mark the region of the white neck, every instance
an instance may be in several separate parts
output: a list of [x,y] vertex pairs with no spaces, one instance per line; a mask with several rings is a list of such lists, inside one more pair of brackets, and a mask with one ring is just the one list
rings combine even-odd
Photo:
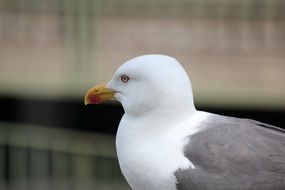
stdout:
[[[188,143],[188,136],[194,134],[200,130],[199,125],[205,118],[208,115],[197,111],[189,113],[188,119],[185,113],[180,117],[166,117],[161,121],[155,116],[151,117],[149,114],[147,119],[137,118],[125,114],[121,121],[117,134],[116,141],[117,153],[121,169],[126,179],[133,189],[146,190],[175,189],[176,180],[173,172],[179,168],[190,168],[195,169],[195,166],[183,155],[183,148],[186,143]],[[178,119],[184,117],[181,122]]]

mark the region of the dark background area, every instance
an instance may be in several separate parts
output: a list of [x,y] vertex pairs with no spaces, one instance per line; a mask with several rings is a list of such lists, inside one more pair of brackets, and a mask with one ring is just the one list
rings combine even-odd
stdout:
[[[84,131],[97,132],[111,134],[115,134],[120,120],[123,114],[123,109],[121,105],[116,103],[105,103],[98,105],[91,105],[85,106],[82,100],[78,99],[68,100],[51,100],[5,97],[1,96],[0,99],[1,110],[0,111],[0,120],[19,123],[23,123],[62,128],[66,128]],[[199,106],[198,104],[197,109],[200,110],[234,117],[249,118],[277,126],[281,128],[285,128],[285,110],[279,110],[243,109],[231,108],[213,107]]]

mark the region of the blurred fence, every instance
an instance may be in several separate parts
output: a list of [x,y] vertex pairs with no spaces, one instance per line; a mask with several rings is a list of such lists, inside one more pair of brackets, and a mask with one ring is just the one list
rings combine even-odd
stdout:
[[76,131],[59,129],[36,126],[20,125],[0,122],[0,190],[64,190],[85,190],[104,189],[108,190],[119,189],[129,189],[120,172],[117,161],[115,157],[114,140],[113,136],[99,134],[85,133]]
[[85,90],[95,83],[109,80],[114,72],[121,63],[135,56],[150,53],[157,53],[168,54],[178,58],[189,73],[194,84],[194,90],[197,95],[196,101],[210,104],[221,104],[233,106],[254,106],[259,105],[275,107],[284,107],[285,91],[283,87],[285,82],[285,5],[284,0],[244,0],[240,1],[230,0],[157,0],[151,1],[111,0],[105,1],[99,0],[0,0],[0,93],[34,96],[44,96],[51,97],[66,96],[81,97]]
[[[102,39],[97,38],[99,34],[102,22],[101,19],[106,17],[110,18],[123,17],[130,19],[149,18],[171,18],[178,22],[186,18],[189,22],[193,19],[199,19],[200,24],[190,26],[198,29],[186,31],[191,37],[191,32],[203,33],[207,32],[208,38],[204,39],[201,33],[201,47],[210,37],[222,36],[220,43],[215,44],[215,50],[220,49],[221,43],[227,43],[236,47],[235,50],[243,50],[245,43],[255,45],[259,48],[264,48],[276,51],[284,49],[284,44],[285,36],[284,32],[285,8],[285,4],[283,0],[245,0],[241,1],[229,0],[217,0],[213,1],[205,0],[183,0],[173,1],[169,0],[165,1],[159,0],[151,1],[109,0],[111,1],[95,0],[65,0],[61,1],[57,0],[2,0],[0,4],[0,41],[2,45],[14,44],[19,45],[23,44],[45,46],[52,45],[65,46],[71,46],[79,50],[84,51],[95,46],[101,45]],[[204,23],[203,20],[217,20],[213,23]],[[232,39],[236,42],[234,44],[227,40]],[[153,37],[159,37],[155,32]],[[187,37],[184,32],[181,37]],[[189,45],[194,44],[190,39]],[[81,62],[82,67],[86,64]],[[143,39],[137,39],[138,42]],[[243,42],[249,40],[249,42]]]

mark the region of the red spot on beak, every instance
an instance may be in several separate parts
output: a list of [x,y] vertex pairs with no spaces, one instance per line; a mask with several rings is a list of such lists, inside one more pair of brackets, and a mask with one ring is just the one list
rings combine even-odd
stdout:
[[101,101],[101,99],[97,96],[93,96],[89,97],[89,102],[95,104],[99,104]]

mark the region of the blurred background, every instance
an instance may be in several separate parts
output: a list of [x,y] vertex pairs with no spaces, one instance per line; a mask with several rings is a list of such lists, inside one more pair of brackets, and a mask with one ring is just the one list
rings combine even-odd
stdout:
[[115,0],[0,0],[0,175],[0,190],[7,190],[46,190],[130,189],[119,171],[114,142],[117,125],[123,113],[122,107],[117,103],[112,102],[96,106],[83,106],[84,93],[93,85],[110,80],[117,68],[125,61],[139,55],[153,53],[166,54],[176,57],[182,64],[190,76],[192,83],[196,105],[199,109],[231,116],[252,118],[285,128],[285,0],[279,0]]

